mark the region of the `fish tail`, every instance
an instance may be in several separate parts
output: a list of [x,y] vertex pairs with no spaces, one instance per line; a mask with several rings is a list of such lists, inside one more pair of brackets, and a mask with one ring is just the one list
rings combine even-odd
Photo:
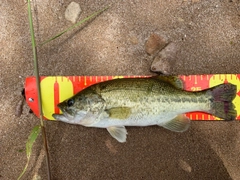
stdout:
[[225,120],[235,120],[237,115],[237,111],[235,109],[233,102],[232,102],[236,95],[237,88],[236,85],[230,84],[232,83],[228,83],[226,84],[222,84],[212,88],[208,91],[211,93],[212,97],[210,100],[211,100],[211,108],[210,113],[216,116]]

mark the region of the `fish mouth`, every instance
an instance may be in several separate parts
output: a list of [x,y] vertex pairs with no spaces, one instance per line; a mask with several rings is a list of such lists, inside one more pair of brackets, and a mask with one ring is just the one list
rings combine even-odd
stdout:
[[76,113],[73,114],[73,115],[69,113],[64,109],[60,109],[62,112],[62,114],[53,114],[53,116],[56,120],[57,118],[55,117],[61,117],[69,120],[69,121],[73,120],[77,117],[81,116],[83,118],[90,112],[86,111],[88,112],[84,111],[80,111]]
[[65,111],[61,111],[64,113],[60,115],[62,115],[69,120],[75,119],[74,118],[74,116],[70,114]]
[[74,117],[74,116],[68,113],[66,110],[59,107],[59,108],[62,112],[62,114],[52,114],[53,117],[57,120],[65,119],[66,122],[66,120],[70,121],[75,118]]
[[56,120],[71,124],[79,124],[85,126],[89,126],[93,124],[96,120],[96,114],[91,113],[93,112],[85,111],[79,111],[77,112],[73,115],[72,115],[65,111],[61,111],[64,113],[62,114],[52,114],[52,115]]
[[69,114],[65,114],[67,113],[63,114],[52,114],[52,116],[55,120],[64,122],[69,123],[75,118]]
[[61,103],[57,105],[58,107],[62,112],[63,113],[58,115],[61,115],[70,120],[71,120],[75,117],[69,113],[68,112],[65,108],[61,106]]

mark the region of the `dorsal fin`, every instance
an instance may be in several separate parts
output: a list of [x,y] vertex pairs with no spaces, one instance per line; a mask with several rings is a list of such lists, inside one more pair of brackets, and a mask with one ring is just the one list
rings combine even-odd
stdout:
[[172,85],[176,88],[179,89],[183,89],[184,87],[184,82],[177,76],[172,76],[162,75],[159,75],[151,77],[154,78],[164,82],[166,82]]

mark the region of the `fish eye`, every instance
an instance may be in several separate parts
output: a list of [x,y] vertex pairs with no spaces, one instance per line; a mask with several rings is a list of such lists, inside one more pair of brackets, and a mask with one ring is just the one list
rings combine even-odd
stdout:
[[74,104],[74,100],[73,99],[69,99],[67,102],[68,107],[69,106],[72,106]]

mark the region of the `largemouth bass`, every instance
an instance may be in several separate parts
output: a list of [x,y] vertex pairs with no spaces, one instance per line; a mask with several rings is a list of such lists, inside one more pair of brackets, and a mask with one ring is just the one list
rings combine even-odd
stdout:
[[81,91],[71,98],[59,103],[58,106],[61,110],[63,114],[53,114],[53,117],[58,120],[68,123],[82,125],[88,127],[106,128],[113,138],[114,138],[120,142],[125,142],[126,140],[127,132],[124,126],[146,126],[157,125],[176,132],[184,132],[189,128],[190,120],[184,114],[188,112],[198,111],[205,112],[226,120],[235,120],[237,113],[232,102],[236,95],[236,86],[232,84],[222,84],[206,90],[197,92],[190,92],[183,90],[183,82],[176,77],[170,76],[155,76],[157,77],[143,78],[116,79],[107,81],[92,85]]

